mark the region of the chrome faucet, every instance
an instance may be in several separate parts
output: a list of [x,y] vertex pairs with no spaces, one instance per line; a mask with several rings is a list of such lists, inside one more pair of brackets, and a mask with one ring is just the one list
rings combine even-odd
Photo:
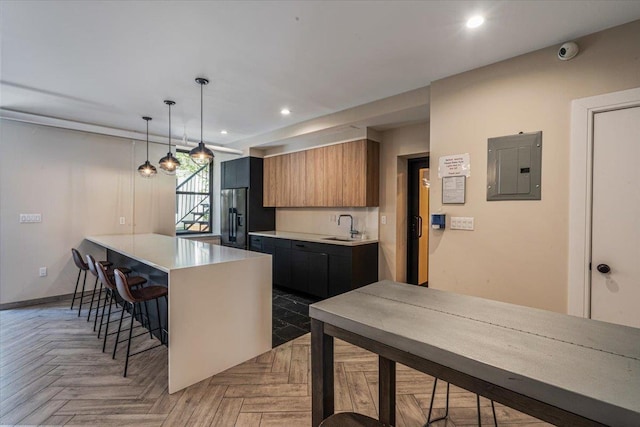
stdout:
[[353,228],[353,219],[352,215],[345,214],[341,214],[338,218],[338,226],[340,225],[340,221],[342,217],[348,217],[350,220],[350,234],[352,239],[353,239],[355,235],[359,234],[359,232]]

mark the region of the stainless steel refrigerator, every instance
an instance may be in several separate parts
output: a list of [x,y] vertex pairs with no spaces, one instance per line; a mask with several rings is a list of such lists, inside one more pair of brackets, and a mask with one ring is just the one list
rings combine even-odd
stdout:
[[221,239],[222,245],[245,249],[247,245],[247,188],[239,188],[237,189],[229,189],[221,190]]

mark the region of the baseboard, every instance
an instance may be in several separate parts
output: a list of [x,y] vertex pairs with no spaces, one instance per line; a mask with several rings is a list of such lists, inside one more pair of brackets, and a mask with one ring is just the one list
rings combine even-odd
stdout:
[[[0,304],[0,311],[4,310],[20,308],[49,303],[56,302],[64,300],[69,300],[73,297],[73,293],[67,294],[54,296],[41,298],[22,301],[8,303],[4,303]],[[84,296],[85,300],[87,296],[91,297],[93,293],[93,290],[89,291],[85,291]]]

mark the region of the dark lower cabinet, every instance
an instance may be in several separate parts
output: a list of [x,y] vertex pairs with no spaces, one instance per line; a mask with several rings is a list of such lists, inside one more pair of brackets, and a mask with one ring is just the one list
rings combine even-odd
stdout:
[[271,254],[273,258],[273,284],[324,298],[337,295],[374,282],[378,281],[378,243],[373,243],[355,246],[347,246],[317,243],[259,236],[250,236],[250,250]]
[[274,259],[273,264],[273,283],[288,288],[293,288],[291,277],[292,277],[291,271],[292,259],[292,250],[289,248],[276,246],[275,251],[273,255]]
[[303,242],[293,241],[291,256],[291,288],[303,292],[320,297],[325,298],[328,296],[329,255],[319,247]]

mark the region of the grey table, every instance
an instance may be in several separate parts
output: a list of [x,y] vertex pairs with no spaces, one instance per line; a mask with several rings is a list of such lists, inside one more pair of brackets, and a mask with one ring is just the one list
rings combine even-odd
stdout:
[[388,281],[383,281],[310,305],[312,341],[312,425],[317,426],[334,411],[333,338],[338,338],[379,354],[379,419],[383,422],[395,425],[395,362],[400,363],[464,388],[553,424],[577,426],[585,425],[640,426],[640,329],[622,326],[541,310]]

